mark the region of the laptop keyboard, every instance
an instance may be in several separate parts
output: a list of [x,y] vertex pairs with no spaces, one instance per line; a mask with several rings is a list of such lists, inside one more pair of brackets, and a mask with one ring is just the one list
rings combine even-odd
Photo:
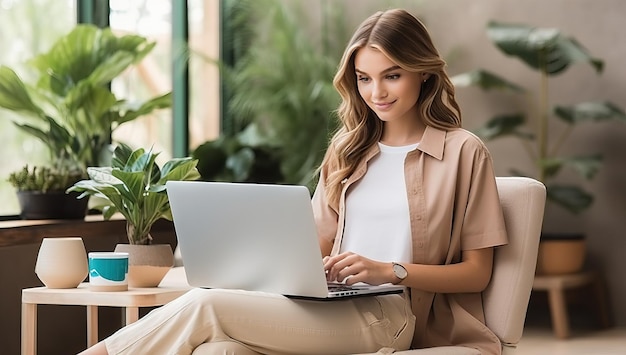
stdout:
[[328,290],[331,292],[347,291],[351,291],[360,288],[357,286],[351,286],[341,283],[328,282]]
[[335,292],[346,291],[353,290],[349,287],[344,285],[330,285],[329,283],[328,288],[329,292]]

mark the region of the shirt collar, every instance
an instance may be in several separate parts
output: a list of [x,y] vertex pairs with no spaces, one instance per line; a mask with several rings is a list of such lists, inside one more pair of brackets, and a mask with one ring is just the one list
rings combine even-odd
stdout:
[[418,145],[417,149],[439,160],[443,160],[443,155],[446,135],[446,131],[441,129],[436,128],[431,126],[426,126],[426,128],[419,145]]
[[[425,131],[419,144],[417,149],[439,160],[443,160],[443,154],[446,136],[446,132],[447,131],[430,126],[426,126]],[[364,162],[368,161],[380,152],[380,147],[375,143],[367,152],[365,156]]]

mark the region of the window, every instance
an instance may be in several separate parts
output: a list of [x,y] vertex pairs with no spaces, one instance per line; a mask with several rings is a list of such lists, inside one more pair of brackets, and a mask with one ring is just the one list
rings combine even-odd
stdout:
[[[172,10],[173,0],[143,0],[139,1],[109,0],[110,12],[110,27],[117,34],[138,34],[156,42],[156,46],[146,58],[112,83],[112,88],[117,96],[129,100],[143,100],[172,90],[172,59],[176,56],[189,55],[189,114],[188,118],[190,151],[205,141],[218,137],[220,116],[219,77],[217,66],[211,61],[219,56],[219,0],[191,0],[187,2],[190,50],[172,49]],[[24,68],[24,61],[48,49],[55,40],[72,29],[76,24],[76,0],[0,0],[0,64],[16,69]],[[40,142],[31,136],[22,133],[7,119],[0,118],[0,137],[4,143],[5,149],[0,150],[0,216],[19,215],[19,208],[14,189],[6,180],[9,174],[25,165],[46,164],[47,152]],[[145,116],[123,124],[114,133],[113,140],[126,142],[135,147],[152,148],[161,153],[159,159],[167,160],[173,156],[173,133],[172,110],[161,110],[149,116]],[[8,117],[15,114],[1,109],[0,117]],[[17,70],[20,75],[26,71]]]
[[[189,74],[190,80],[189,137],[189,149],[192,149],[205,141],[216,137],[219,132],[219,73],[216,65],[208,59],[217,59],[219,48],[219,0],[204,1],[198,0],[188,2],[189,41],[190,50],[172,47],[172,3],[167,1],[137,1],[111,0],[111,29],[117,33],[135,33],[151,39],[157,43],[154,49],[142,62],[113,83],[113,89],[119,97],[130,99],[144,99],[172,90],[172,59],[177,56],[190,55]],[[151,147],[161,152],[160,159],[170,159],[172,155],[172,110],[162,110],[149,117],[144,117],[124,124],[114,132],[114,140],[127,142],[134,146]]]
[[[45,52],[59,36],[71,30],[76,23],[76,2],[72,0],[0,0],[0,64],[15,69],[20,76],[28,75],[23,62],[41,52]],[[47,160],[47,152],[39,141],[23,133],[15,127],[9,117],[15,114],[6,110],[0,110],[0,137],[3,147],[0,151],[0,215],[15,215],[19,213],[17,198],[14,189],[7,181],[8,175],[26,164],[42,164]]]
[[[130,101],[141,100],[160,95],[172,90],[172,86],[170,58],[172,54],[171,37],[171,3],[167,1],[135,1],[113,0],[109,2],[111,7],[110,20],[110,27],[116,35],[137,34],[156,42],[156,46],[143,60],[121,76],[113,81],[112,88],[116,96]],[[126,142],[134,147],[141,146],[147,148],[151,147],[162,155],[170,155],[171,150],[171,140],[172,114],[170,109],[158,111],[154,113],[123,124],[114,132],[113,140]]]

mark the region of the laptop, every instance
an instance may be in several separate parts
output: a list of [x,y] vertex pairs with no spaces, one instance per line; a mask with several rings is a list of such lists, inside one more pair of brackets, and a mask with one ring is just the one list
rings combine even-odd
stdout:
[[348,297],[401,293],[406,287],[394,285],[371,286],[364,284],[357,286],[329,285],[326,280],[308,188],[304,186],[193,181],[167,181],[166,186],[173,217],[174,226],[188,282],[192,287],[236,289],[274,293],[296,298],[320,300],[330,300]]

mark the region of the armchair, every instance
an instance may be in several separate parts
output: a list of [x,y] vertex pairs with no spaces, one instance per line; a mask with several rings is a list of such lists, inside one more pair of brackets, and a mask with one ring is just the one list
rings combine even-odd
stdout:
[[[524,177],[497,177],[497,185],[510,244],[497,248],[494,255],[494,267],[491,281],[484,293],[484,308],[486,323],[502,342],[504,354],[512,354],[521,338],[535,271],[539,239],[542,225],[546,193],[545,186],[537,180]],[[394,354],[411,355],[480,355],[477,350],[458,346],[448,346],[425,349],[420,349],[397,352]],[[194,350],[193,355],[208,355],[206,348],[202,345]],[[184,268],[174,268],[171,273],[179,273],[177,279],[184,278]]]
[[[491,282],[485,291],[483,300],[486,324],[499,338],[503,345],[503,354],[514,354],[515,349],[522,336],[527,308],[534,278],[538,249],[539,239],[541,232],[546,195],[545,185],[536,180],[524,177],[496,177],[497,185],[510,244],[496,248],[494,255],[494,264]],[[441,347],[395,352],[399,355],[481,355],[477,350],[464,347]]]

